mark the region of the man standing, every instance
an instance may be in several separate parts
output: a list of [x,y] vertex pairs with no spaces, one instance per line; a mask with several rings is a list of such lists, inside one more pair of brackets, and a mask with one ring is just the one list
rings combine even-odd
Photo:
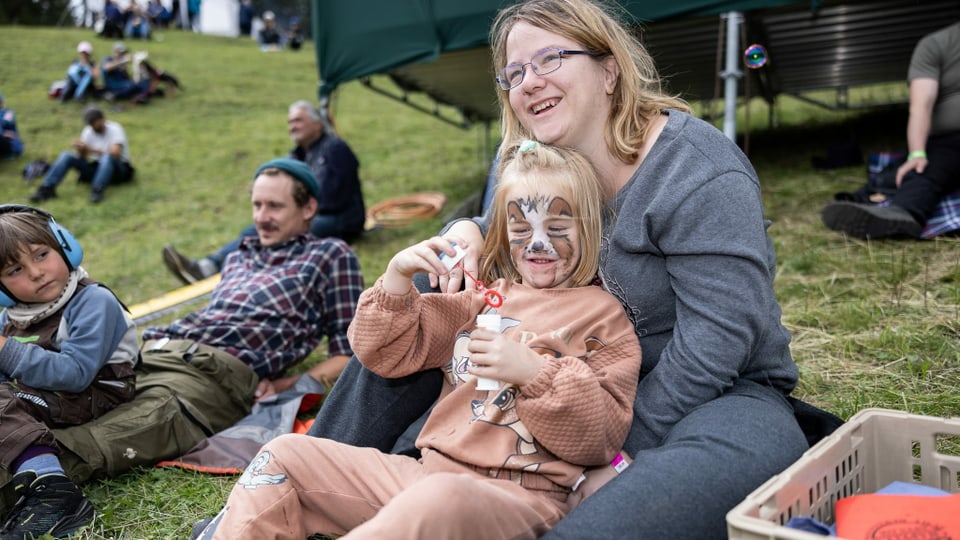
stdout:
[[243,238],[238,249],[226,257],[221,280],[214,290],[207,306],[163,328],[150,326],[143,333],[143,354],[168,354],[180,358],[198,351],[245,364],[261,379],[255,393],[258,399],[293,386],[298,376],[281,377],[287,369],[307,357],[326,336],[328,344],[328,359],[309,369],[310,376],[320,381],[336,379],[352,353],[346,334],[364,284],[355,252],[344,241],[334,238],[318,238],[310,233],[311,220],[316,212],[321,190],[311,170],[303,162],[280,157],[261,165],[256,172],[251,193],[255,236]]
[[923,37],[914,49],[908,73],[910,100],[907,130],[908,155],[906,161],[897,171],[897,191],[890,200],[889,207],[843,201],[832,203],[823,210],[822,219],[828,228],[861,238],[876,238],[897,236],[919,238],[927,221],[942,198],[960,188],[960,21]]
[[131,164],[127,139],[123,127],[118,123],[107,119],[99,108],[91,106],[84,111],[83,118],[85,125],[78,140],[71,143],[75,152],[65,151],[61,153],[34,194],[28,199],[35,203],[57,197],[55,187],[60,183],[71,168],[78,170],[80,174],[79,181],[92,183],[89,202],[98,203],[104,199],[104,191],[109,184],[126,182],[132,179],[134,170]]
[[[347,143],[335,135],[326,122],[320,110],[307,101],[301,100],[290,105],[288,112],[288,132],[295,145],[287,157],[306,163],[312,171],[318,182],[318,209],[310,225],[311,232],[319,238],[334,237],[350,242],[362,233],[366,215],[359,177],[359,162]],[[218,252],[199,259],[192,259],[181,254],[171,245],[163,247],[163,260],[168,269],[187,285],[218,273],[226,256],[237,248],[244,237],[256,235],[256,227],[248,226],[239,237],[221,248]]]

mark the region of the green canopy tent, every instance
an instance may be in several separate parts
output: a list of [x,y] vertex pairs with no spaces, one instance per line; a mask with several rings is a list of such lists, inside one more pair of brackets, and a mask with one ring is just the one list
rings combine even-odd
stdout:
[[[489,58],[488,33],[497,10],[513,2],[506,0],[364,0],[341,1],[313,0],[313,33],[320,75],[320,96],[323,101],[340,83],[387,72],[402,90],[424,92],[441,104],[453,106],[461,113],[461,124],[497,119],[497,110]],[[730,11],[801,3],[806,4],[810,0],[684,0],[673,2],[646,0],[624,0],[623,6],[631,16],[644,23],[675,17],[700,16]]]
[[[835,89],[836,103],[817,101],[824,106],[839,108],[855,106],[846,95],[852,86],[904,80],[911,50],[921,36],[960,18],[960,2],[953,0],[750,0],[621,0],[621,5],[634,20],[670,90],[690,99],[725,99],[727,106],[751,89],[771,103],[778,94],[785,93],[810,100],[820,99],[805,97],[811,90]],[[514,0],[312,0],[312,27],[320,76],[319,94],[322,103],[339,84],[359,78],[375,91],[390,92],[377,87],[370,75],[387,74],[401,91],[395,98],[417,108],[406,96],[417,91],[458,112],[455,119],[444,118],[461,126],[497,120],[498,114],[487,40],[489,27],[497,11]],[[751,71],[751,86],[739,84],[745,72],[738,60],[745,42],[765,45],[771,61],[761,70]],[[728,24],[735,17],[743,22],[740,39]],[[425,111],[443,118],[440,107]]]

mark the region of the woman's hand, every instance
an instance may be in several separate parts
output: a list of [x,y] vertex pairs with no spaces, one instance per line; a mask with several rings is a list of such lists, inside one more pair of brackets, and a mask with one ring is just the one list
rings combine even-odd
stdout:
[[454,242],[466,251],[466,255],[461,261],[462,268],[458,266],[447,273],[445,267],[443,272],[428,272],[430,286],[435,288],[439,287],[440,291],[450,293],[459,291],[464,283],[464,270],[474,276],[479,276],[479,262],[483,241],[483,237],[479,228],[472,220],[462,220],[451,227],[443,237],[450,242]]
[[468,372],[475,376],[493,379],[503,382],[520,386],[530,383],[546,362],[544,358],[525,345],[507,338],[498,332],[482,329],[476,329],[470,335],[470,342],[467,348],[471,354]]

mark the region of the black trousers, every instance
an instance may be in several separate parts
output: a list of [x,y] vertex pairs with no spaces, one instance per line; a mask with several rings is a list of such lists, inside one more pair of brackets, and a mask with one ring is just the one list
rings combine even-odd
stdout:
[[960,188],[960,132],[928,138],[926,150],[929,162],[922,175],[913,170],[905,176],[899,189],[891,199],[891,203],[906,210],[921,223],[925,223],[932,213],[941,199]]

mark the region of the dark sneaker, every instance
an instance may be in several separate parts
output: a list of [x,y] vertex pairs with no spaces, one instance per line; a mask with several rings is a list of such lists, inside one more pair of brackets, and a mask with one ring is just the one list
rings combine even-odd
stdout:
[[163,260],[168,269],[182,281],[186,284],[191,284],[216,274],[217,270],[211,261],[204,259],[197,260],[189,258],[181,254],[171,245],[165,245],[162,251]]
[[38,477],[32,470],[16,474],[13,480],[18,498],[0,532],[0,540],[19,540],[39,537],[48,534],[56,538],[64,538],[93,522],[95,515],[95,509],[74,483],[62,474],[48,474]]
[[[215,518],[205,518],[198,521],[193,525],[190,536],[188,540],[199,540],[204,533],[205,533],[207,528],[213,520]],[[211,536],[213,531],[210,531]]]
[[95,204],[101,202],[104,198],[104,194],[102,190],[92,190],[89,199],[90,202]]
[[911,214],[902,208],[894,205],[881,207],[875,205],[845,201],[839,201],[830,204],[823,209],[822,220],[827,227],[833,230],[845,233],[850,236],[864,239],[868,238],[901,237],[919,238],[924,227],[913,218]]
[[29,197],[29,201],[35,203],[42,202],[49,199],[56,198],[57,196],[55,188],[41,185],[38,188],[36,192]]

